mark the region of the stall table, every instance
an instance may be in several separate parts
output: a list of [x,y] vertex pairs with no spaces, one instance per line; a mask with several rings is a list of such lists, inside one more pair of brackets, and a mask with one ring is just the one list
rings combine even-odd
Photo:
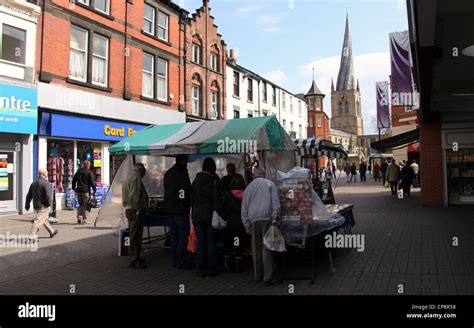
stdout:
[[[282,270],[278,279],[280,282],[284,279],[309,280],[314,284],[316,273],[316,238],[319,236],[325,236],[326,234],[330,234],[341,229],[344,229],[344,233],[351,233],[352,226],[355,225],[355,221],[353,213],[353,205],[347,204],[328,204],[330,205],[325,205],[327,210],[331,213],[336,213],[342,215],[343,219],[331,223],[326,220],[324,221],[314,220],[311,229],[303,242],[300,246],[290,243],[289,246],[295,246],[301,249],[307,249],[306,245],[308,245],[311,252],[311,277],[286,277],[286,272],[287,270],[285,258],[286,254],[282,252],[281,261],[281,266]],[[328,248],[328,255],[331,272],[335,272],[333,261],[332,250]],[[282,223],[282,229],[285,229],[285,223]]]

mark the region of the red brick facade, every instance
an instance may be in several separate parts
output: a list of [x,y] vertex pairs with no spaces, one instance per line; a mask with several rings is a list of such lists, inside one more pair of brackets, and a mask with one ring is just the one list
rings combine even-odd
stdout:
[[[320,138],[323,139],[330,140],[330,128],[329,119],[328,115],[324,111],[324,104],[323,97],[318,96],[306,97],[308,108],[308,123],[307,134],[309,138],[313,134],[316,139]],[[321,99],[320,104],[320,109],[317,108],[316,103],[318,97]],[[314,101],[313,110],[311,110],[310,101]],[[319,126],[319,122],[321,122],[321,126]]]
[[[218,27],[214,23],[214,17],[210,14],[209,1],[203,0],[203,6],[196,11],[188,21],[186,25],[186,109],[188,120],[211,119],[225,119],[226,107],[226,60],[227,54],[226,45],[221,36],[217,31]],[[212,110],[212,91],[216,96],[217,116],[208,115]],[[194,93],[194,101],[199,103],[197,112],[193,113],[193,86],[198,90],[198,98]],[[216,67],[214,69],[211,61],[214,56]]]
[[422,150],[420,154],[420,172],[422,184],[422,204],[425,206],[443,207],[443,169],[442,150],[441,125],[439,121],[433,121],[420,124],[420,144]]
[[[184,67],[183,63],[184,43],[184,32],[180,27],[180,22],[183,12],[179,7],[160,0],[146,2],[155,8],[155,13],[162,12],[168,16],[168,42],[160,40],[155,36],[146,35],[143,31],[144,27],[144,0],[126,1],[110,1],[110,16],[102,14],[91,8],[65,0],[46,0],[39,5],[44,9],[38,25],[36,65],[38,79],[43,82],[51,82],[91,92],[159,106],[162,108],[178,110],[184,91]],[[108,57],[108,82],[106,88],[99,88],[89,83],[80,83],[74,82],[69,79],[70,40],[72,24],[89,31],[89,35],[96,33],[109,38]],[[168,97],[167,102],[142,98],[142,63],[144,51],[168,62]]]

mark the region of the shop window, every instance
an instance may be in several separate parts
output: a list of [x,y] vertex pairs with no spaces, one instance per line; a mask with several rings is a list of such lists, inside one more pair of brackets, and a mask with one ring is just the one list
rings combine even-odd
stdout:
[[[474,204],[474,149],[460,149],[456,152],[451,150],[447,150],[446,158],[447,160],[448,198],[449,204],[457,205],[460,204]],[[422,185],[423,181],[421,181]]]
[[47,145],[48,156],[47,160],[48,180],[54,185],[56,193],[63,193],[67,189],[72,188],[72,182],[74,174],[74,141],[56,140],[49,139]]
[[102,158],[102,148],[100,143],[77,142],[77,157],[76,162],[77,168],[82,168],[85,160],[89,161],[91,164],[91,169],[94,174],[96,182],[101,183],[103,180],[102,175],[103,171]]

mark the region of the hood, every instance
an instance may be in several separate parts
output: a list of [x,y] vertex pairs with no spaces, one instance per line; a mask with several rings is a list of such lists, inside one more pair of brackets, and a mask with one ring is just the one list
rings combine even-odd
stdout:
[[244,190],[240,190],[234,189],[236,190],[232,190],[231,192],[235,198],[240,199],[240,200],[243,199]]

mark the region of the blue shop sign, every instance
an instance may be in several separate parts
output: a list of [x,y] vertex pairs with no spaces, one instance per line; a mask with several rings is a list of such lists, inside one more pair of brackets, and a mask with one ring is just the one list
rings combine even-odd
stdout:
[[[137,132],[147,127],[147,125],[109,121],[58,114],[48,113],[42,112],[42,123],[40,127],[40,134],[47,134],[51,136],[92,140],[115,141],[120,141],[133,135]],[[43,127],[46,123],[47,127],[47,133]]]
[[37,132],[38,113],[37,100],[37,89],[21,87],[15,85],[0,83],[0,132],[28,134],[36,134]]

